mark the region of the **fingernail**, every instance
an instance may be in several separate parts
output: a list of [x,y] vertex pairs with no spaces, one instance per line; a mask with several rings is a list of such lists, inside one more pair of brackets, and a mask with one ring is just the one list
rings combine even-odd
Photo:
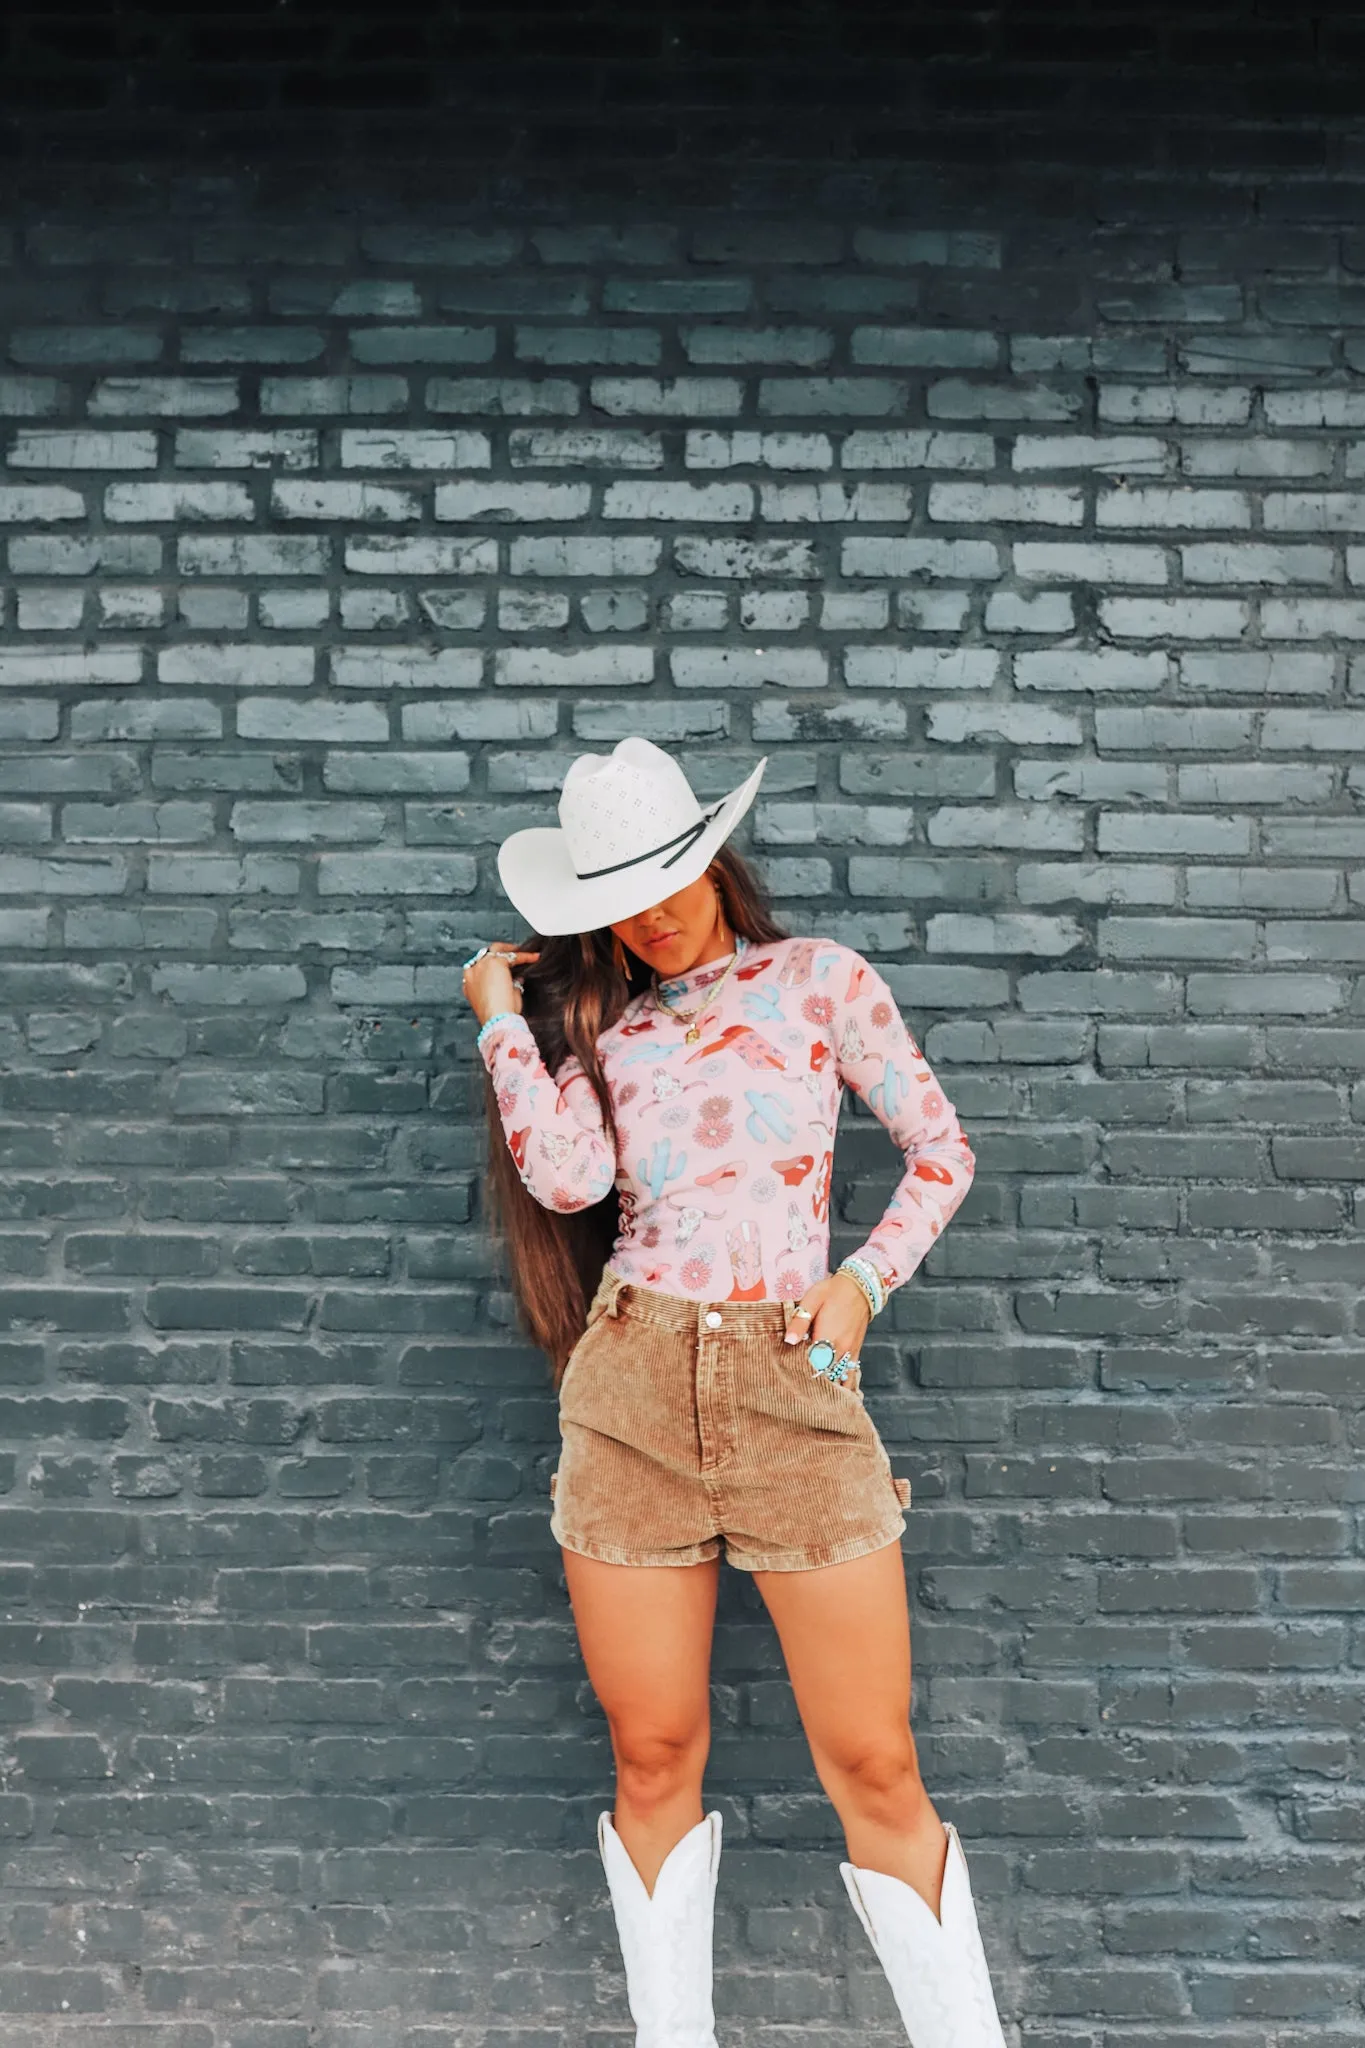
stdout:
[[793,1332],[787,1332],[785,1336],[785,1342],[793,1345],[800,1341],[797,1334]]

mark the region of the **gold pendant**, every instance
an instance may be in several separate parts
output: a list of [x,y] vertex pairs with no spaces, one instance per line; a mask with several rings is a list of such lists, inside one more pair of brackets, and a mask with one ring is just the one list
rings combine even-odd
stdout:
[[696,1042],[700,1035],[700,1025],[694,1025],[687,1030],[685,1034],[685,1040],[688,1044]]

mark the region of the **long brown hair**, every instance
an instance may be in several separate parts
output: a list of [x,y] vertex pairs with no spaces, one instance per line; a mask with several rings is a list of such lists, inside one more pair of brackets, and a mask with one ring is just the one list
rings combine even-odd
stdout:
[[[567,1214],[545,1208],[526,1189],[510,1152],[490,1075],[482,1068],[488,1147],[483,1216],[492,1238],[506,1251],[514,1299],[523,1331],[549,1359],[556,1390],[619,1230],[619,1201],[614,1187],[600,1203]],[[517,950],[538,951],[540,960],[523,970],[522,1009],[548,1071],[553,1075],[568,1053],[576,1054],[595,1092],[613,1151],[618,1148],[617,1128],[595,1041],[652,981],[652,970],[622,946],[608,926],[579,934],[542,936],[533,932],[515,940]],[[720,848],[706,871],[718,889],[724,917],[731,930],[759,944],[790,936],[772,915],[767,889],[745,857],[727,844]]]

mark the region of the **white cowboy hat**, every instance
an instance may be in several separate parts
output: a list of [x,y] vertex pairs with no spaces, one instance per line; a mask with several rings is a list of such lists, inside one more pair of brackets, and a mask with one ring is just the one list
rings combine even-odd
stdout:
[[536,932],[546,935],[591,931],[632,917],[697,879],[753,801],[766,763],[765,755],[742,783],[704,812],[679,764],[648,739],[629,735],[609,755],[583,754],[566,771],[558,808],[560,826],[523,828],[502,841],[497,858],[499,877],[511,902]]

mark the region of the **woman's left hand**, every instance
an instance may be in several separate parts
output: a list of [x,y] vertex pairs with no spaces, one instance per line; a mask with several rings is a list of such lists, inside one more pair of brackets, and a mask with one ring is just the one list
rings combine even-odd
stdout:
[[856,1363],[871,1316],[866,1298],[855,1281],[846,1274],[835,1272],[806,1289],[796,1307],[811,1311],[809,1319],[794,1312],[786,1327],[786,1342],[799,1342],[808,1337],[813,1341],[822,1339],[834,1345],[836,1359],[846,1352]]

